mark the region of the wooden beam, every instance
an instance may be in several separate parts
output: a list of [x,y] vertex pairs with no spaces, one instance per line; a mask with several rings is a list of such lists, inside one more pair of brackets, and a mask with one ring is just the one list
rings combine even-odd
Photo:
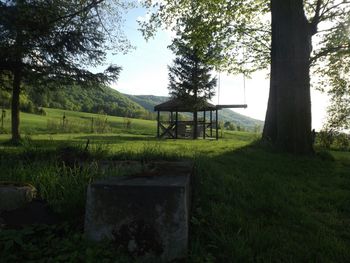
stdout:
[[216,109],[232,108],[246,108],[249,106],[246,104],[233,104],[231,105],[216,105]]
[[212,114],[212,110],[210,110],[210,137],[213,137],[213,128],[212,130],[213,125]]
[[175,124],[173,123],[171,124],[167,127],[166,127],[162,124],[160,122],[160,126],[162,130],[162,135],[161,133],[160,137],[164,137],[167,133],[171,138],[175,139],[175,137],[172,133],[171,130],[174,128]]

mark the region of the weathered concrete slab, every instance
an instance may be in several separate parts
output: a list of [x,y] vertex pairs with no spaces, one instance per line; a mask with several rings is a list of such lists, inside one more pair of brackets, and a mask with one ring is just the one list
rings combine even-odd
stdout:
[[182,258],[186,256],[188,243],[190,200],[190,182],[192,170],[192,164],[187,162],[161,162],[148,164],[152,169],[133,176],[115,177],[95,182],[88,187],[85,221],[85,232],[88,238],[97,241],[105,239],[113,240],[133,254],[139,256],[146,256],[152,254],[159,256],[162,261],[170,261],[177,258]]
[[21,207],[30,202],[35,198],[37,190],[31,185],[13,182],[0,182],[0,211],[8,211],[16,209]]

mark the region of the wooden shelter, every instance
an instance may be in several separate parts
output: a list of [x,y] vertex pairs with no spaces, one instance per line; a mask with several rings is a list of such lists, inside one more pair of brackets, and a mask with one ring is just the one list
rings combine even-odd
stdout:
[[[154,109],[157,113],[157,138],[169,138],[173,139],[186,138],[202,137],[203,139],[210,138],[218,139],[218,110],[225,108],[246,108],[248,105],[216,105],[206,102],[196,109],[188,103],[178,98],[175,98],[155,106]],[[179,113],[183,113],[186,112],[191,113],[198,112],[203,112],[202,118],[197,120],[197,129],[193,129],[195,124],[194,120],[179,120]],[[160,112],[169,112],[170,116],[168,120],[162,121],[160,118]],[[195,136],[194,130],[197,130],[197,136]],[[215,114],[215,118],[213,118],[213,114]]]
[[[175,98],[155,106],[154,110],[158,112],[157,117],[157,138],[170,138],[174,139],[183,138],[194,138],[194,126],[195,124],[193,120],[179,121],[179,113],[187,112],[192,113],[197,112],[203,112],[203,118],[198,120],[197,121],[197,127],[198,137],[209,138],[218,138],[218,112],[216,106],[207,102],[203,103],[201,107],[197,109],[180,99]],[[169,120],[161,121],[160,116],[160,112],[169,112],[170,116]],[[206,116],[209,111],[209,120],[206,120]],[[213,112],[215,112],[215,121],[213,121]],[[213,137],[213,130],[215,127],[215,137]]]

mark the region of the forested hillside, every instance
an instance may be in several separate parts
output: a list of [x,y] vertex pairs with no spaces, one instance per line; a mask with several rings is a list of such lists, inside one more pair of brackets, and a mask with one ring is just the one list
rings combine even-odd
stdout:
[[154,111],[154,106],[162,103],[168,100],[170,98],[165,96],[146,95],[136,95],[122,94],[127,97],[131,100],[137,103],[143,107],[147,110],[151,112]]
[[[115,116],[149,119],[155,119],[154,106],[166,101],[170,97],[149,95],[133,95],[123,94],[111,88],[104,86],[94,88],[94,89],[75,86],[56,89],[46,89],[41,91],[28,87],[25,94],[21,95],[21,111],[31,113],[40,112],[37,108],[45,107],[61,109],[94,113],[104,113]],[[228,109],[225,109],[219,112],[219,118],[226,128],[233,129],[242,129],[255,130],[262,126],[263,122],[237,113]],[[10,93],[1,89],[0,94],[0,106],[7,108],[10,106]]]
[[[119,116],[135,117],[142,118],[147,117],[148,113],[143,107],[129,99],[117,91],[108,87],[104,86],[93,88],[84,88],[77,86],[72,87],[68,87],[51,90],[47,89],[40,92],[32,88],[28,88],[26,94],[21,97],[21,110],[29,113],[34,112],[36,107],[45,107],[77,111],[96,113],[106,113],[110,115]],[[10,101],[10,94],[8,94],[3,90],[0,97],[1,105],[8,108]]]

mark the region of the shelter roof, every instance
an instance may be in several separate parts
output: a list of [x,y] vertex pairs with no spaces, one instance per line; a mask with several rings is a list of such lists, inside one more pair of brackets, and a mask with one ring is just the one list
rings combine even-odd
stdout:
[[[178,98],[175,98],[155,106],[154,109],[156,111],[170,111],[187,112],[191,112],[195,111],[195,109],[193,105],[189,105],[189,103],[183,100]],[[204,102],[197,110],[198,111],[203,111],[216,110],[216,106],[208,102]]]

